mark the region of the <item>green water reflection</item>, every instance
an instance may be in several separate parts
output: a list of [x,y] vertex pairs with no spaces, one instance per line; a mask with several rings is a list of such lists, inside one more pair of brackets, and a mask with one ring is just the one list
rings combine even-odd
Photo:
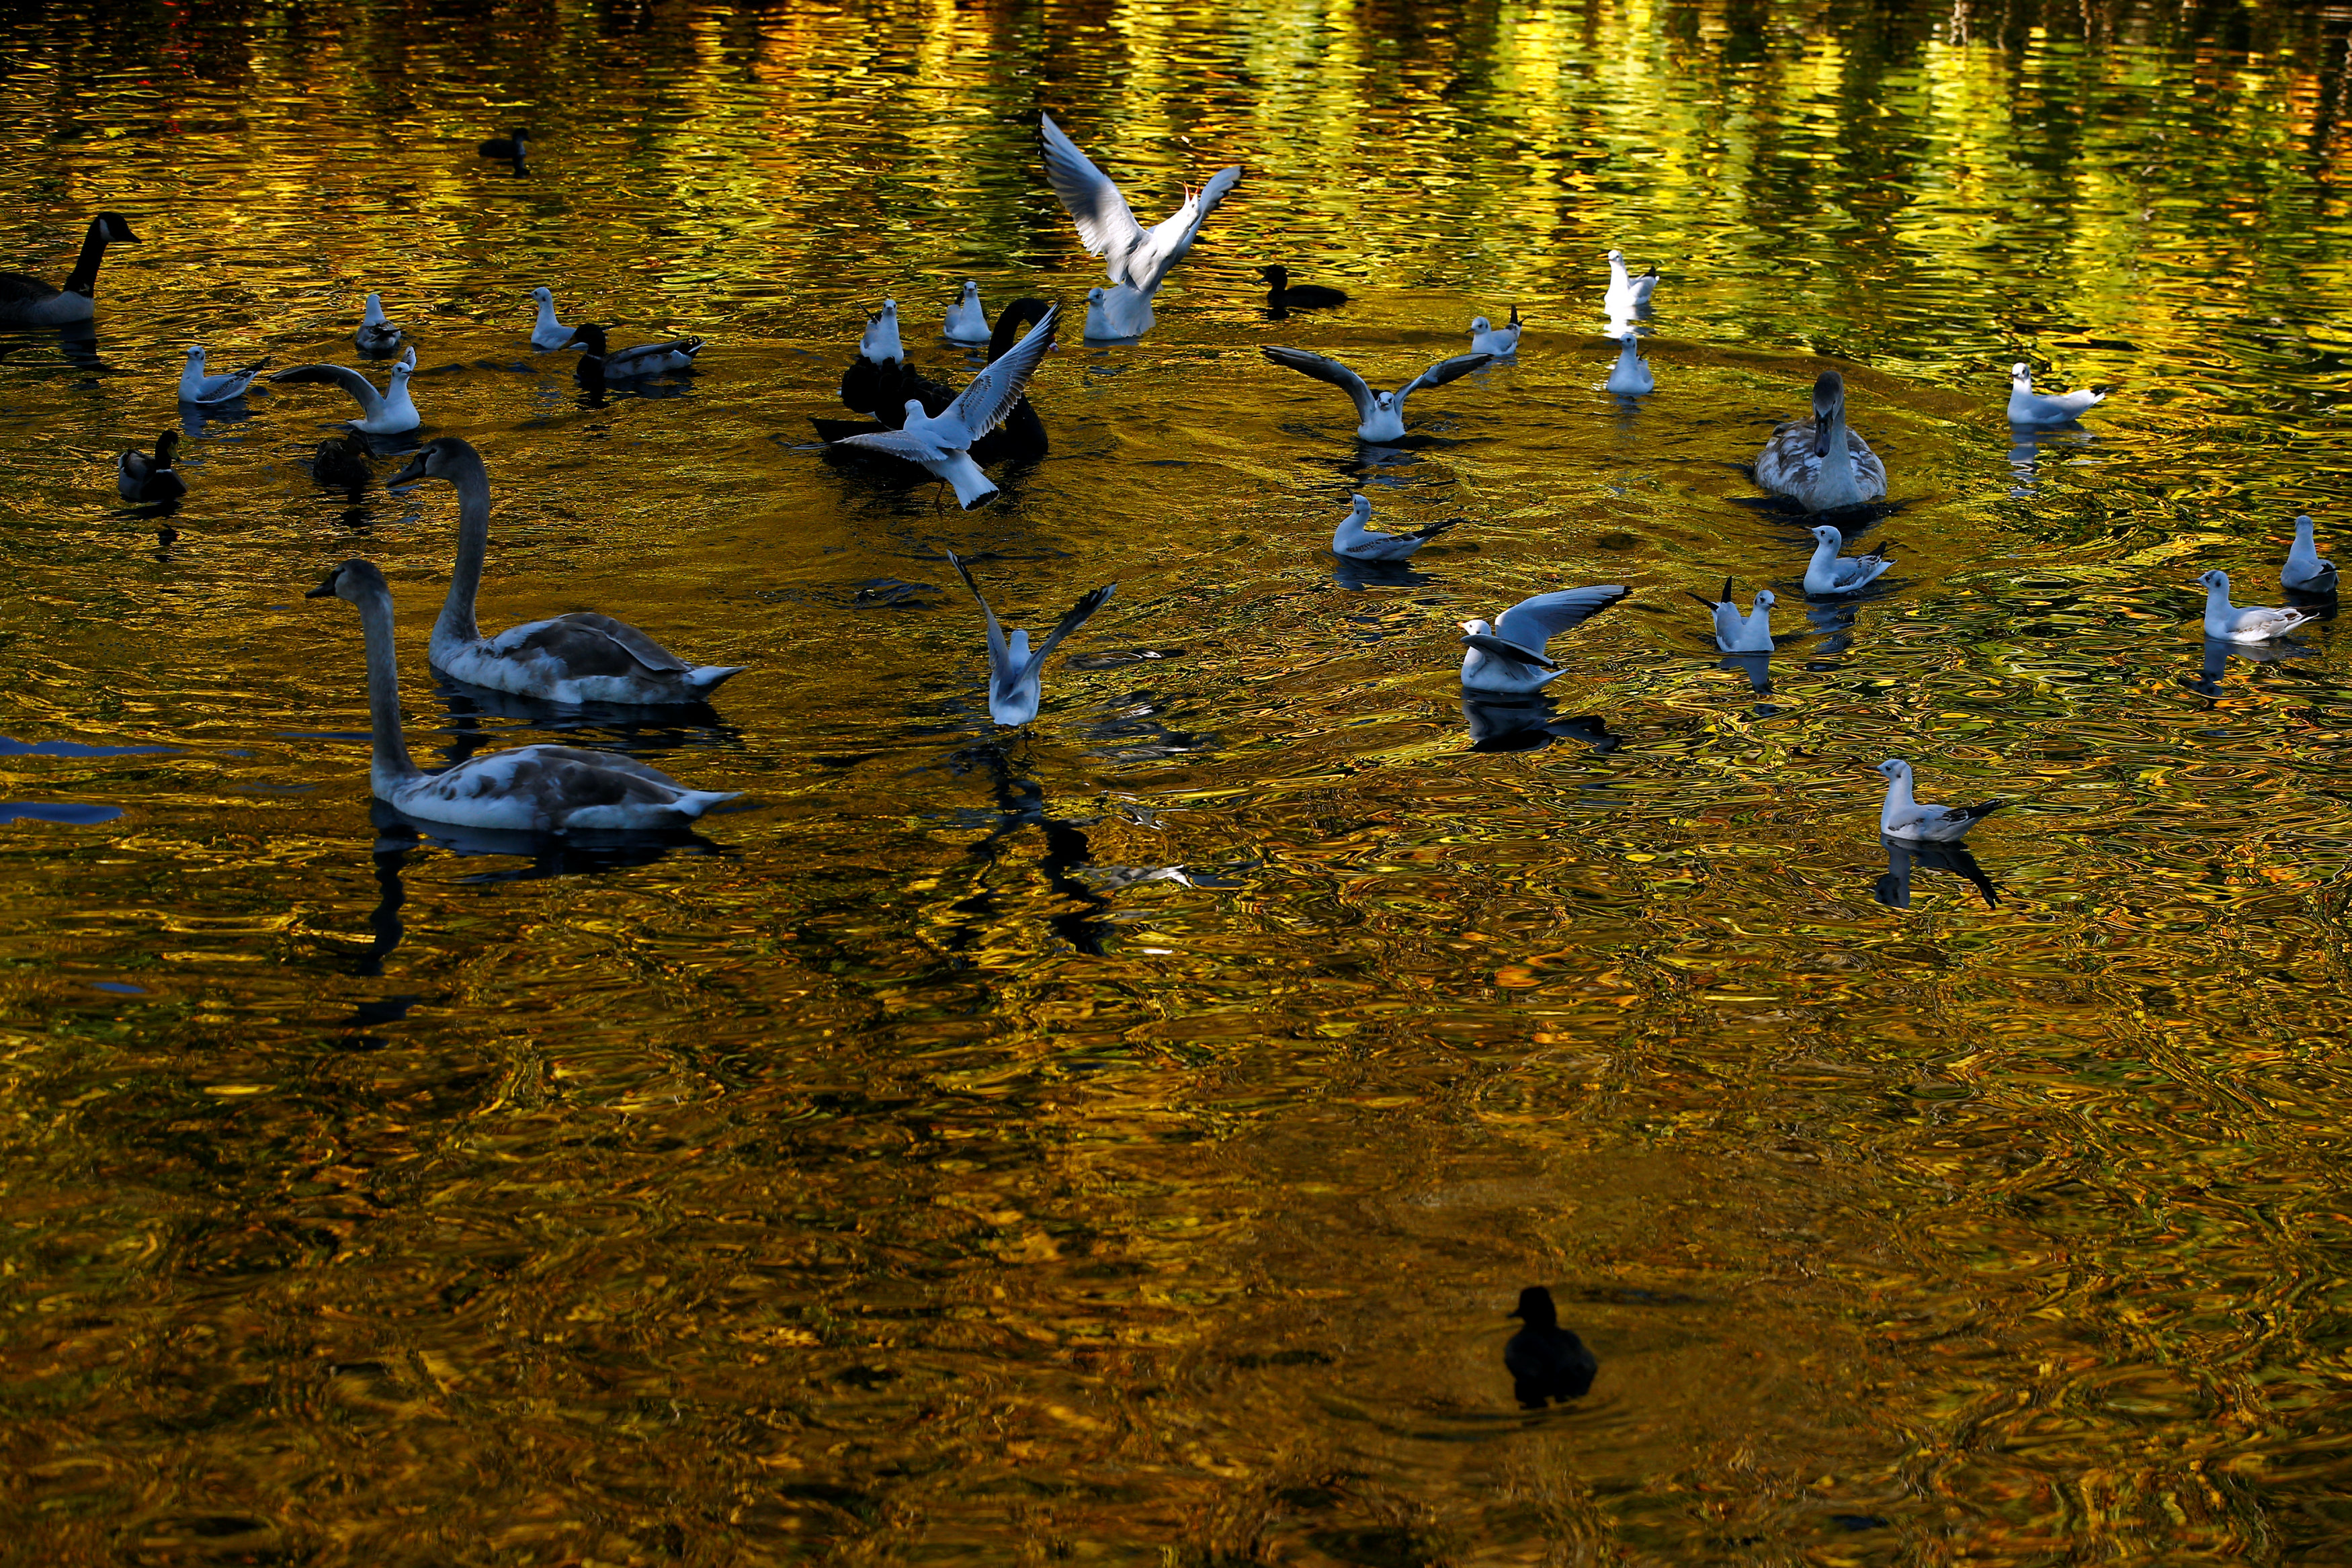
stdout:
[[[0,1521],[42,1563],[2325,1563],[2352,1555],[2344,1360],[2352,1330],[2340,1064],[2351,697],[2332,624],[2284,658],[2204,657],[2192,580],[2221,565],[2261,602],[2301,510],[2343,535],[2348,18],[2332,10],[1598,4],[961,6],[142,6],[18,13],[0,87],[0,263],[61,278],[92,211],[125,212],[143,242],[109,255],[89,339],[11,338],[1,388],[0,799],[69,809],[0,823]],[[394,582],[419,760],[549,737],[546,717],[430,685],[422,659],[456,525],[446,490],[321,492],[302,465],[342,411],[317,389],[278,388],[188,431],[175,544],[115,499],[112,454],[173,425],[180,353],[341,360],[370,290],[415,334],[425,419],[482,448],[498,494],[485,624],[596,606],[742,675],[711,714],[580,730],[752,805],[639,855],[462,855],[369,812],[357,628],[300,591],[355,552]],[[1034,155],[1043,106],[1156,216],[1210,168],[1245,165],[1138,347],[1066,346],[1034,389],[1054,454],[969,516],[825,463],[811,444],[867,308],[895,294],[919,361],[967,373],[930,332],[955,286],[1077,300],[1093,277]],[[1804,606],[1802,528],[1754,501],[1739,464],[1803,399],[1827,355],[1893,474],[1898,570],[1858,606]],[[1549,713],[1465,715],[1454,626],[1545,588],[1607,580],[1637,595],[1577,634]],[[1531,324],[1520,358],[1415,403],[1430,444],[1366,462],[1340,400],[1259,357],[1286,342],[1409,373],[1517,301]],[[999,607],[1029,625],[1118,580],[1021,743],[986,725],[978,629],[940,547],[979,557]],[[592,402],[525,341],[536,284],[578,317],[712,339],[678,395]],[[1890,909],[1873,762],[1893,754],[1947,798],[2017,795],[1972,841],[1998,898],[1926,863]],[[1601,1371],[1578,1406],[1522,1413],[1499,1360],[1517,1289],[1549,1282]],[[1603,252],[1661,263],[1650,400],[1604,396]],[[1466,517],[1393,583],[1349,578],[1319,551],[1352,489],[1369,483],[1384,527]],[[1714,654],[1685,588],[1781,591],[1769,693]],[[2000,415],[2011,361],[2119,391],[2080,431],[2020,438]],[[1266,320],[1258,267],[1348,288],[1345,311]],[[527,178],[473,152],[515,122],[536,133]]]

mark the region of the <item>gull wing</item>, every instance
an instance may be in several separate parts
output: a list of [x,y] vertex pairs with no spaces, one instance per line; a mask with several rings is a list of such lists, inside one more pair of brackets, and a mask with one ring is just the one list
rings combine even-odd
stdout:
[[1515,665],[1533,667],[1549,671],[1556,670],[1560,666],[1543,653],[1521,646],[1499,637],[1477,633],[1465,633],[1461,640],[1463,644]]
[[1110,600],[1116,590],[1115,582],[1092,590],[1081,596],[1032,653],[1021,674],[1024,677],[1034,676],[1042,668],[1047,657],[1065,638],[1077,630],[1097,611]]
[[1025,387],[1053,340],[1058,307],[1051,306],[1030,331],[982,371],[939,418],[961,423],[970,442],[997,428],[1017,405]]
[[1629,595],[1631,590],[1623,585],[1601,585],[1556,591],[1526,599],[1504,612],[1497,621],[1495,632],[1504,641],[1540,654],[1550,639]]
[[[1377,409],[1372,391],[1359,374],[1333,359],[1300,350],[1280,347],[1266,347],[1262,350],[1267,361],[1339,387],[1349,396],[1361,421],[1370,419]],[[1488,356],[1475,356],[1483,364]]]
[[383,409],[383,394],[359,371],[335,364],[309,364],[276,372],[269,377],[273,383],[328,383],[340,386],[353,398],[365,414],[372,415]]
[[1201,224],[1242,176],[1242,167],[1235,165],[1218,171],[1192,199],[1143,235],[1139,245],[1127,256],[1123,281],[1145,295],[1153,294],[1175,262],[1182,257],[1192,247]]
[[1454,357],[1432,365],[1395,395],[1399,403],[1414,392],[1444,384],[1494,362],[1496,356],[1481,353],[1472,353]]
[[1081,240],[1091,256],[1110,255],[1110,276],[1119,281],[1125,256],[1146,238],[1120,190],[1095,166],[1046,114],[1040,117],[1040,137],[1048,181],[1074,222]]
[[[986,621],[987,641],[992,683],[1013,674],[1006,669],[1009,658],[1005,638],[999,622],[981,589],[964,563],[952,550],[944,550],[947,558],[982,608]],[[1071,625],[1066,616],[1063,626],[1056,629],[1055,641]]]
[[846,436],[829,444],[834,446],[843,446],[880,453],[919,464],[927,464],[940,459],[947,454],[939,446],[901,431],[886,430]]

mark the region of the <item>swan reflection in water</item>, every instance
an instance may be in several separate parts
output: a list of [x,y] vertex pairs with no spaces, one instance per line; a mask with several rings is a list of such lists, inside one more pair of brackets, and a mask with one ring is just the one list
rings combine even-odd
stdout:
[[2208,697],[2219,697],[2223,692],[2222,681],[2228,659],[2232,655],[2258,664],[2315,657],[2316,649],[2292,640],[2265,643],[2241,643],[2209,636],[2204,639],[2202,663],[2197,674],[2180,676],[2182,685]]
[[1338,588],[1350,591],[1360,591],[1376,588],[1408,588],[1430,585],[1441,581],[1441,578],[1415,570],[1411,561],[1369,561],[1344,557],[1334,557],[1333,580]]
[[1465,691],[1462,696],[1463,714],[1473,752],[1503,753],[1539,750],[1559,740],[1578,742],[1600,756],[1614,750],[1622,744],[1622,738],[1609,731],[1603,719],[1596,716],[1559,716],[1555,700],[1540,692],[1506,696],[1493,694],[1471,695]]
[[1963,843],[1932,843],[1882,835],[1881,841],[1888,855],[1887,870],[1874,883],[1874,895],[1876,901],[1891,908],[1908,909],[1912,902],[1912,873],[1916,867],[1947,872],[1969,881],[1981,894],[1988,908],[1999,906],[1996,885]]
[[646,758],[695,747],[731,747],[740,745],[743,732],[725,720],[709,702],[651,707],[613,703],[561,704],[458,681],[436,670],[433,672],[436,695],[450,716],[446,733],[452,741],[441,753],[451,767],[465,761],[501,737],[503,731],[486,725],[484,719],[508,720],[517,727],[547,732],[559,744],[586,745],[593,739],[595,748]]

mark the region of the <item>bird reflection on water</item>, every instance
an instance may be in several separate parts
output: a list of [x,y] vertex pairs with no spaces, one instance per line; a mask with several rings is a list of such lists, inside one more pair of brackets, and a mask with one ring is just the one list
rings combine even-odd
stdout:
[[1464,694],[1460,700],[1473,752],[1505,753],[1540,750],[1557,740],[1574,741],[1587,747],[1598,756],[1618,749],[1622,738],[1609,731],[1602,718],[1591,715],[1559,717],[1554,698],[1541,693],[1508,695]]
[[1016,762],[1004,744],[983,739],[948,757],[945,767],[955,776],[985,769],[992,786],[994,810],[988,812],[957,812],[957,817],[989,821],[988,831],[968,850],[978,864],[974,873],[976,891],[952,906],[958,923],[946,946],[952,951],[965,950],[982,936],[1000,902],[987,885],[987,874],[1003,855],[1009,841],[1024,828],[1035,826],[1044,836],[1045,853],[1037,864],[1054,894],[1072,904],[1049,917],[1047,925],[1082,955],[1101,956],[1110,923],[1103,917],[1112,903],[1076,873],[1090,863],[1093,850],[1084,828],[1096,819],[1058,819],[1046,813],[1045,787]]
[[2197,674],[2181,675],[2180,684],[2206,697],[2219,697],[2224,692],[2223,680],[2229,658],[2233,655],[2253,664],[2275,663],[2315,657],[2318,651],[2299,642],[2242,643],[2209,636],[2203,639],[2202,662]]
[[1874,898],[1890,908],[1908,909],[1912,902],[1912,873],[1916,867],[1944,871],[1965,879],[1980,892],[1989,909],[2000,905],[1996,884],[1965,846],[1957,842],[1935,843],[1881,835],[1881,842],[1888,853],[1887,869],[1874,885]]

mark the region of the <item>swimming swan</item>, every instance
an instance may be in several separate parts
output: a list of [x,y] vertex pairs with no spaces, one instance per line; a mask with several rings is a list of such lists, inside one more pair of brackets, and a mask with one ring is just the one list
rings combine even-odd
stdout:
[[331,383],[343,388],[360,406],[362,418],[349,422],[354,429],[372,434],[397,434],[418,428],[423,423],[407,388],[415,362],[414,348],[394,367],[387,387],[382,393],[358,371],[332,364],[315,364],[294,367],[270,375],[272,383]]
[[105,249],[110,243],[138,243],[126,220],[117,214],[101,212],[91,221],[75,267],[61,289],[24,273],[0,273],[0,326],[47,326],[89,321],[94,315],[94,288]]
[[683,826],[737,794],[688,789],[651,766],[613,754],[551,745],[534,745],[472,758],[436,775],[425,775],[413,761],[403,740],[392,598],[381,572],[365,560],[352,559],[332,570],[305,597],[339,597],[357,606],[362,622],[373,734],[372,791],[378,799],[415,819],[478,828],[559,834],[576,830],[656,830]]
[[970,454],[972,444],[1004,422],[1021,400],[1026,385],[1053,340],[1058,306],[1048,308],[1036,325],[1012,348],[991,361],[939,416],[928,415],[920,401],[910,397],[904,405],[905,420],[899,429],[854,434],[831,444],[900,457],[921,466],[952,488],[965,510],[997,493],[997,486],[986,477]]
[[559,703],[660,706],[699,703],[744,667],[691,666],[635,628],[598,612],[582,612],[520,625],[487,639],[478,632],[475,610],[489,533],[490,489],[485,466],[476,449],[461,439],[447,436],[430,443],[386,482],[393,486],[432,476],[447,481],[457,489],[459,504],[457,549],[447,596],[431,634],[430,664],[457,679],[504,692]]
[[946,556],[980,604],[985,617],[990,670],[989,702],[992,719],[1002,726],[1021,727],[1035,720],[1042,702],[1042,671],[1045,661],[1058,644],[1075,632],[1112,597],[1117,584],[1104,585],[1084,593],[1032,653],[1025,630],[1018,629],[1005,634],[965,563],[950,549]]
[[1859,434],[1847,428],[1843,379],[1836,371],[1825,371],[1817,378],[1812,393],[1812,417],[1779,425],[1756,461],[1753,473],[1760,488],[1793,498],[1810,511],[1832,510],[1883,499],[1886,493],[1885,466]]
[[1267,361],[1339,387],[1351,398],[1359,415],[1358,436],[1368,441],[1392,442],[1404,437],[1403,410],[1406,400],[1416,391],[1445,384],[1493,363],[1494,355],[1467,353],[1435,363],[1396,392],[1374,392],[1357,372],[1334,360],[1305,350],[1282,347],[1266,347],[1262,350]]
[[200,345],[192,345],[186,351],[186,359],[177,390],[179,401],[203,405],[218,405],[242,397],[252,382],[272,361],[269,358],[233,371],[213,376],[205,373],[206,350]]
[[1535,692],[1564,672],[1546,653],[1549,641],[1629,595],[1632,590],[1622,585],[1602,585],[1554,591],[1526,599],[1502,613],[1494,624],[1477,618],[1461,623],[1465,653],[1460,676],[1464,689],[1511,693]]

